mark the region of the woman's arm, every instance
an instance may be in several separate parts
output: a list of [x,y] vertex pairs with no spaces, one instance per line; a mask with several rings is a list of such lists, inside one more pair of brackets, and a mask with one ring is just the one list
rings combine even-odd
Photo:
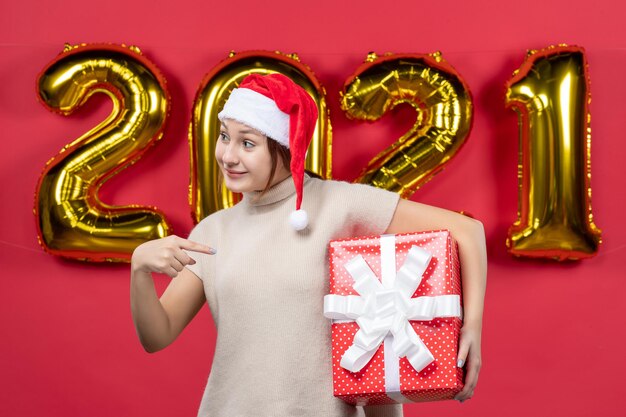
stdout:
[[[143,243],[135,249],[131,262],[131,276],[130,299],[132,317],[139,339],[146,351],[155,352],[164,348],[174,341],[180,333],[197,313],[205,301],[203,286],[199,278],[184,266],[196,263],[182,249],[211,254],[215,253],[212,248],[174,236]],[[151,272],[164,273],[174,278],[159,300],[157,296]]]
[[448,229],[458,244],[461,267],[463,294],[464,316],[460,339],[458,361],[461,367],[466,365],[465,387],[455,398],[461,402],[472,397],[476,385],[481,364],[481,343],[482,321],[486,285],[487,263],[485,236],[482,223],[463,215],[450,211],[406,200],[401,199],[386,233],[392,234],[419,231],[442,229]]

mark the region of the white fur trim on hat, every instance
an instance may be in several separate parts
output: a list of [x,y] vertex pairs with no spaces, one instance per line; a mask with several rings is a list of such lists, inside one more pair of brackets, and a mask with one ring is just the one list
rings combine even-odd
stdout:
[[223,109],[218,115],[218,120],[231,119],[244,124],[255,129],[274,140],[289,148],[289,124],[290,116],[279,109],[273,100],[255,91],[245,88],[236,88],[232,92],[225,104]]

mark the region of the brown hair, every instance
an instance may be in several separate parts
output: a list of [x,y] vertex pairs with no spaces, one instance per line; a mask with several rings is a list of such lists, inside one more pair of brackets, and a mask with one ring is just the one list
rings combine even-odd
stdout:
[[[281,160],[285,168],[290,171],[291,155],[289,148],[272,139],[267,136],[267,145],[271,160],[271,169],[270,176],[266,185],[259,196],[259,197],[271,188],[271,184],[273,180],[277,167],[279,158]],[[311,171],[305,169],[305,173],[314,178],[322,179],[321,176]]]
[[271,188],[271,185],[274,178],[279,161],[280,160],[285,168],[290,171],[291,155],[290,150],[285,146],[281,144],[275,140],[267,136],[267,145],[271,160],[271,168],[270,175],[265,187],[262,191],[259,197],[261,196]]

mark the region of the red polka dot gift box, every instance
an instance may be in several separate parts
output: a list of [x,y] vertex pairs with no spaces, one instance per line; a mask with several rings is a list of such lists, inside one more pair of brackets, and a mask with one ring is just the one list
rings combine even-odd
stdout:
[[370,405],[441,400],[453,398],[463,387],[463,370],[456,366],[462,311],[460,268],[456,243],[446,230],[357,238],[331,241],[329,245],[330,263],[330,294],[324,297],[324,315],[332,320],[332,360],[334,395],[349,403],[357,405]]

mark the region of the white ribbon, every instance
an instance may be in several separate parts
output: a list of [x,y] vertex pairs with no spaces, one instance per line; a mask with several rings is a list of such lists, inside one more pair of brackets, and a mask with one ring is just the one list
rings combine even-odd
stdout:
[[[421,281],[423,275],[432,257],[430,253],[417,246],[412,246],[403,265],[395,274],[395,239],[393,235],[384,235],[381,239],[381,268],[383,277],[382,284],[360,254],[356,256],[346,263],[345,267],[354,280],[353,288],[360,296],[343,296],[331,294],[324,297],[324,316],[331,319],[356,321],[360,328],[354,338],[353,343],[341,358],[340,365],[351,372],[358,372],[370,361],[385,338],[392,341],[392,350],[399,358],[406,357],[417,372],[421,371],[435,359],[410,324],[409,320],[429,321],[437,317],[461,317],[460,295],[447,295],[411,298]],[[386,368],[391,361],[386,357]],[[390,250],[389,238],[393,246]]]

